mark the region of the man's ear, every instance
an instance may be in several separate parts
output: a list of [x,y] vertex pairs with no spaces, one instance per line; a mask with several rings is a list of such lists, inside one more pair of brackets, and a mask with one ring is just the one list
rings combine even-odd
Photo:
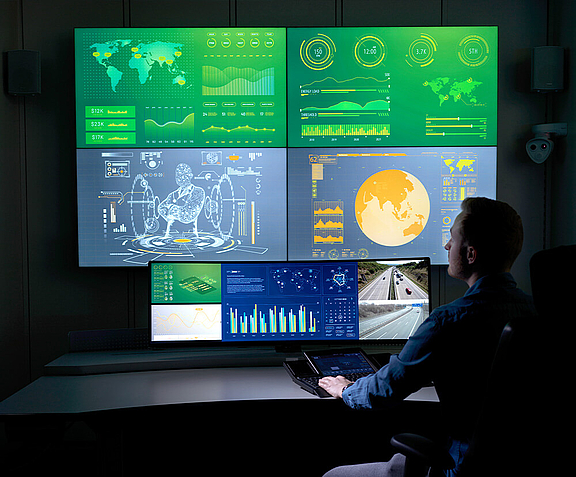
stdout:
[[466,258],[468,265],[471,265],[475,263],[477,259],[477,253],[476,249],[472,246],[467,246],[467,253]]

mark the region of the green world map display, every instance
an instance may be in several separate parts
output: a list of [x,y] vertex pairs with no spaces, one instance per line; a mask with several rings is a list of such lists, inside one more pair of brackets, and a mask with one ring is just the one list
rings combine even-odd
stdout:
[[497,27],[363,27],[359,28],[108,28],[75,30],[77,146],[81,148],[118,147],[184,147],[229,146],[252,147],[397,146],[496,146],[497,124]]
[[285,83],[286,79],[285,28],[222,29],[193,28],[183,29],[117,29],[75,29],[77,133],[77,147],[153,147],[258,146],[281,147],[286,145]]
[[497,123],[497,27],[395,27],[363,28],[310,28],[288,29],[288,146],[440,146],[451,145],[468,146],[496,145]]

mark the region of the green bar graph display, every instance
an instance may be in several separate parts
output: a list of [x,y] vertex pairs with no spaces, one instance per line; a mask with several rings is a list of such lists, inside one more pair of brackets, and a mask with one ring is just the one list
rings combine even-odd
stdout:
[[330,136],[390,136],[390,124],[328,124],[302,125],[302,136],[305,137]]
[[[126,145],[138,147],[203,147],[207,145],[286,147],[286,28],[77,28],[75,34],[77,147],[122,147]],[[131,118],[111,126],[88,120],[94,118]],[[106,134],[110,131],[118,132],[115,136]]]
[[287,34],[288,82],[288,147],[322,146],[495,146],[497,138],[497,27],[399,27],[289,28]]

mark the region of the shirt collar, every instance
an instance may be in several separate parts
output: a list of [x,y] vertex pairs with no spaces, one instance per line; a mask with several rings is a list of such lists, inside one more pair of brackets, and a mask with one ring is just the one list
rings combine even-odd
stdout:
[[464,296],[471,294],[483,289],[496,287],[497,288],[516,288],[517,285],[513,277],[508,271],[504,273],[499,273],[486,275],[477,280],[467,291]]

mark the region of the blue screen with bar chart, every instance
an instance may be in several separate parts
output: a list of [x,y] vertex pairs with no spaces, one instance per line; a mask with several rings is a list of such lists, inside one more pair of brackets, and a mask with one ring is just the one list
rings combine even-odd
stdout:
[[429,315],[429,275],[430,261],[426,258],[394,259],[373,261],[273,262],[153,262],[149,263],[150,306],[149,323],[151,343],[169,344],[218,343],[252,343],[298,341],[340,342],[394,340],[406,340]]

